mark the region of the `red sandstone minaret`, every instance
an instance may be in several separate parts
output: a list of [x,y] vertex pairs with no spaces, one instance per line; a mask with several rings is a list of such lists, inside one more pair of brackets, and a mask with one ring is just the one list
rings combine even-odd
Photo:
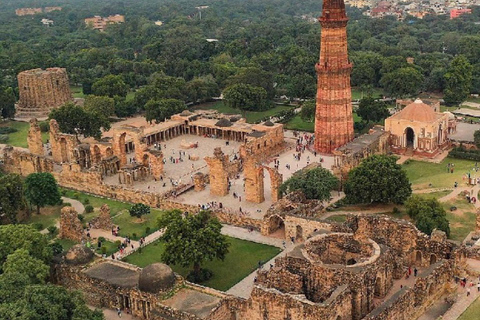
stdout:
[[350,76],[352,65],[348,58],[346,26],[348,19],[345,12],[345,5],[343,0],[324,0],[322,15],[319,19],[321,26],[321,38],[320,61],[315,66],[317,77],[316,113],[315,120],[315,149],[322,153],[331,153],[334,149],[343,145],[352,140],[354,136],[351,96]]

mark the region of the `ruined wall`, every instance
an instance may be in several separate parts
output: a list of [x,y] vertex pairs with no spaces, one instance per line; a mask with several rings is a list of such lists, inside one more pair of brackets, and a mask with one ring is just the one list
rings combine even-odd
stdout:
[[42,140],[41,131],[37,121],[38,120],[34,118],[30,120],[30,126],[27,138],[28,148],[30,152],[34,155],[38,155],[43,156],[44,154],[43,144]]
[[68,239],[72,240],[76,242],[80,242],[86,238],[83,228],[82,224],[78,217],[78,214],[74,208],[70,206],[66,206],[61,209],[60,223],[59,234],[59,238],[64,239]]
[[68,163],[74,160],[74,156],[73,151],[80,143],[78,139],[75,135],[61,133],[58,124],[53,118],[50,123],[50,142],[52,153],[53,161],[57,163]]
[[251,298],[248,301],[246,310],[238,315],[238,319],[261,320],[315,320],[319,319],[326,320],[338,320],[338,316],[341,315],[341,319],[351,319],[351,299],[349,290],[344,286],[339,288],[333,293],[331,298],[322,303],[313,303],[300,296],[295,296],[283,293],[275,289],[255,286],[252,292]]
[[319,230],[331,230],[332,226],[330,223],[316,219],[296,216],[286,214],[284,222],[285,226],[285,239],[295,238],[299,240],[299,231],[303,235],[301,236],[302,240],[306,239],[313,233]]
[[34,155],[29,152],[21,150],[15,149],[12,147],[4,147],[4,168],[6,172],[19,174],[23,176],[26,176],[32,173],[41,172],[53,172],[54,165],[52,160],[44,156]]
[[224,196],[228,194],[228,173],[226,169],[229,165],[229,157],[222,152],[220,147],[216,147],[214,151],[214,157],[205,157],[206,162],[209,167],[210,187],[210,194],[216,196]]
[[251,202],[257,203],[261,203],[265,201],[264,190],[264,178],[263,167],[257,165],[257,159],[252,156],[247,156],[244,161],[244,168],[245,190],[245,200]]
[[47,115],[53,109],[63,105],[69,101],[73,101],[73,97],[70,89],[68,76],[65,68],[49,68],[45,70],[39,69],[35,69],[24,71],[18,74],[18,78],[19,98],[17,110],[17,116],[23,117],[32,116],[42,117]]
[[267,158],[280,153],[285,147],[284,134],[283,129],[283,125],[279,124],[276,124],[276,127],[270,127],[258,125],[253,127],[252,129],[257,130],[262,133],[257,136],[253,133],[247,136],[247,141],[241,146],[239,151],[242,159],[244,159],[248,155],[256,157],[259,161],[267,159]]
[[111,230],[113,226],[113,225],[110,214],[110,209],[108,205],[104,204],[100,207],[100,211],[99,216],[96,217],[90,221],[90,225],[94,228],[106,230]]

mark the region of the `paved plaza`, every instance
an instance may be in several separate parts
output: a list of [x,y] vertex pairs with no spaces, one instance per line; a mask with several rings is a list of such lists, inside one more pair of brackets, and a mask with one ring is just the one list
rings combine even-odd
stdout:
[[473,142],[473,135],[475,131],[480,129],[480,124],[473,124],[461,122],[457,122],[457,129],[455,133],[450,135],[450,139],[452,140],[459,141],[468,141]]

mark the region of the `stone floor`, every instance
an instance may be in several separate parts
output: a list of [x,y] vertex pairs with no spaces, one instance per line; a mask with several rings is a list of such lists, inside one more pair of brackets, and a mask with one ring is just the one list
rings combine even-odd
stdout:
[[462,122],[458,122],[457,125],[457,132],[449,136],[450,139],[460,141],[472,141],[473,143],[473,135],[475,131],[480,129],[480,124],[471,124]]

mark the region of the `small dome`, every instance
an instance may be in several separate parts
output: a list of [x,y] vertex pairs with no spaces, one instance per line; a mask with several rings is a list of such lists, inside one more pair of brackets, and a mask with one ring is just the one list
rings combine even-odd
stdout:
[[215,125],[219,127],[228,127],[232,126],[232,124],[228,119],[222,118],[224,119],[220,119]]
[[447,115],[449,120],[453,120],[455,119],[455,115],[452,113],[448,111],[444,111],[446,112],[442,112]]
[[74,265],[78,265],[85,264],[91,261],[94,255],[93,251],[85,246],[81,244],[77,244],[70,248],[65,255],[65,259],[66,263]]
[[426,122],[432,122],[437,119],[437,115],[434,111],[433,108],[424,103],[420,99],[416,99],[414,102],[408,105],[398,113],[392,116],[392,118],[407,120],[413,121]]
[[233,116],[229,118],[230,122],[236,122],[240,120],[242,118],[239,116]]
[[268,127],[274,126],[274,123],[269,120],[264,123],[265,126],[270,126]]
[[160,263],[155,263],[143,268],[139,278],[139,288],[140,290],[152,293],[157,293],[161,291],[166,291],[172,288],[175,282],[176,278],[172,270],[168,265]]
[[179,114],[182,116],[189,116],[193,114],[193,113],[188,110],[184,110]]

